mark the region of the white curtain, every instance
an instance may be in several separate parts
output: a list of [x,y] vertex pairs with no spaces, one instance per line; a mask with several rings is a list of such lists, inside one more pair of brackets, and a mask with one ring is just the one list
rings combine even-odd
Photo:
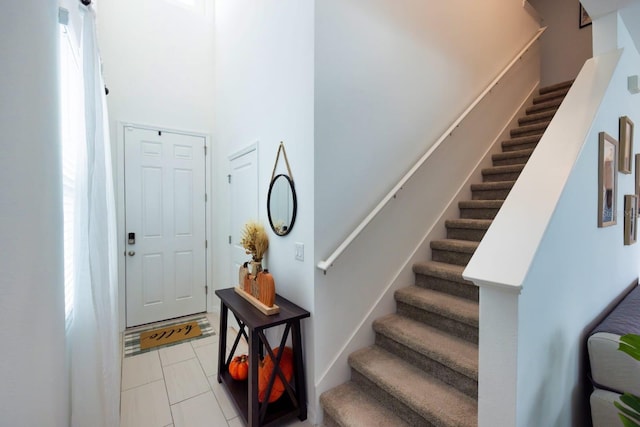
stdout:
[[95,29],[95,12],[90,5],[89,9],[81,6],[80,51],[84,84],[84,100],[86,145],[79,150],[80,159],[78,163],[75,220],[76,224],[75,253],[76,274],[72,322],[68,331],[70,354],[71,388],[71,423],[73,427],[99,426],[110,427],[119,426],[120,376],[120,356],[117,297],[117,257],[115,200],[113,188],[111,154],[105,93]]

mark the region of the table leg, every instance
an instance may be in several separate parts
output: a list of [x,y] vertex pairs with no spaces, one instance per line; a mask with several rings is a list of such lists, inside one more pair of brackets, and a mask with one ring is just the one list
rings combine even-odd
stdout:
[[302,421],[307,419],[306,383],[303,363],[302,346],[301,339],[300,322],[295,320],[292,324],[292,340],[295,368],[295,375],[296,391],[300,412],[298,418]]
[[219,335],[218,373],[217,377],[218,383],[222,383],[222,376],[226,368],[225,364],[226,358],[227,325],[228,309],[224,302],[221,302],[220,318],[219,327]]
[[257,357],[259,345],[259,337],[257,332],[253,330],[249,330],[249,363],[250,361],[248,380],[248,413],[247,415],[249,427],[257,427],[260,425],[259,418],[258,383],[258,367],[259,361]]

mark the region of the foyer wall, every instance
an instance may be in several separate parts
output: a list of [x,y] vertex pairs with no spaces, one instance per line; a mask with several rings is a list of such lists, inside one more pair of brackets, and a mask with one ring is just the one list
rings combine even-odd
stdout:
[[141,0],[133,2],[124,0],[114,0],[99,3],[98,30],[105,82],[110,91],[107,99],[111,123],[112,139],[116,136],[116,122],[123,121],[193,131],[213,133],[213,77],[214,72],[213,35],[213,0],[196,0],[193,9],[183,5],[177,0]]

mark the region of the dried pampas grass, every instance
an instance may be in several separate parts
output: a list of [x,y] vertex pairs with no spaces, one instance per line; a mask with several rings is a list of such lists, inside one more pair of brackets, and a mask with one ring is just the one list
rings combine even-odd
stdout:
[[247,254],[251,254],[254,261],[261,261],[269,246],[268,237],[264,227],[259,223],[255,221],[248,221],[245,225],[242,235],[241,243]]

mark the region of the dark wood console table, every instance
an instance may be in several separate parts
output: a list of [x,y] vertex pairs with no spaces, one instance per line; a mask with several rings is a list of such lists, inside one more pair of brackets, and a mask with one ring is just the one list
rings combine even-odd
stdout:
[[[307,419],[306,384],[303,362],[300,323],[301,319],[309,317],[310,313],[276,294],[276,303],[280,308],[280,313],[268,316],[263,314],[235,292],[234,287],[215,291],[221,302],[219,336],[218,372],[217,378],[228,390],[241,416],[249,427],[279,425],[283,419],[297,417],[301,420]],[[285,384],[285,391],[277,401],[270,403],[258,401],[258,365],[266,351],[275,362],[274,353],[264,334],[265,330],[283,324],[285,328],[280,341],[280,347],[284,348],[290,331],[293,354],[294,372],[291,383]],[[228,372],[228,366],[242,337],[248,341],[249,368],[248,381],[235,381]],[[227,358],[227,327],[229,310],[232,312],[240,327],[229,354]],[[270,395],[271,390],[266,390],[266,396]],[[277,365],[273,372],[280,371]]]

